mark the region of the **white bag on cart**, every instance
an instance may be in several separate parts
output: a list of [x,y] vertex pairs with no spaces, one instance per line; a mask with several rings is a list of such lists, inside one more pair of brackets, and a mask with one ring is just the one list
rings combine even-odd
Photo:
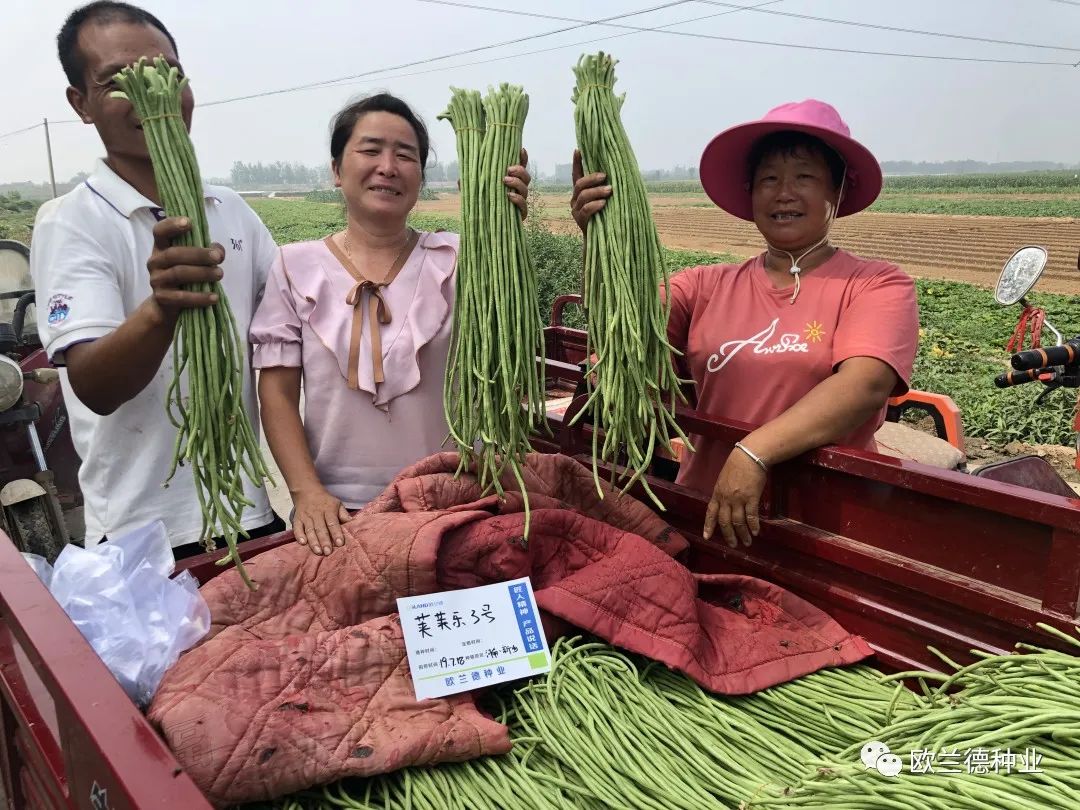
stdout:
[[88,549],[68,544],[51,567],[43,557],[30,554],[23,555],[132,700],[143,709],[148,706],[166,670],[176,662],[180,654],[202,639],[210,628],[210,610],[199,592],[199,582],[187,571],[170,580],[175,561],[163,524],[159,521]]

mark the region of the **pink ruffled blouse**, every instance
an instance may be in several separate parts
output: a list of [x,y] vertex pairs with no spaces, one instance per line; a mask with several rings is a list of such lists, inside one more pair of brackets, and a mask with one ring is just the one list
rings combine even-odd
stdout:
[[[303,371],[305,433],[321,483],[349,509],[358,509],[380,494],[401,469],[441,449],[448,433],[443,406],[443,384],[450,342],[456,261],[459,242],[458,234],[423,232],[395,278],[380,291],[388,322],[379,323],[368,317],[371,289],[358,290],[356,280],[322,240],[283,245],[270,272],[263,298],[250,326],[254,368],[300,367]],[[378,327],[384,380],[377,384],[370,329]],[[354,319],[361,323],[359,351],[352,347]],[[351,389],[349,357],[357,359]]]

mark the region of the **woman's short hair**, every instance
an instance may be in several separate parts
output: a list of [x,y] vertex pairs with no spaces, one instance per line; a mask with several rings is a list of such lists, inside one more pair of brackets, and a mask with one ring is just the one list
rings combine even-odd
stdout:
[[425,124],[406,102],[389,93],[378,93],[350,103],[336,114],[331,123],[330,152],[335,163],[340,164],[347,144],[358,121],[367,113],[382,112],[394,114],[404,119],[412,127],[417,139],[422,173],[426,168],[430,147],[430,138]]
[[765,159],[778,155],[791,158],[800,152],[807,152],[820,155],[825,161],[829,169],[834,187],[839,190],[847,168],[842,157],[831,147],[818,137],[807,133],[794,130],[785,130],[768,134],[756,142],[750,151],[747,161],[748,180],[752,185],[754,174]]

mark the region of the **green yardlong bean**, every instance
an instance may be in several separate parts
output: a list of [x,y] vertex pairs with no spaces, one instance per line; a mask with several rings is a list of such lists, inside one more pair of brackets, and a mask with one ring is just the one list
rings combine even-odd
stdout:
[[[229,301],[220,282],[196,285],[195,291],[217,294],[217,302],[209,307],[181,311],[172,347],[172,375],[165,400],[168,417],[177,430],[173,461],[164,481],[167,486],[179,465],[189,464],[202,514],[201,540],[213,551],[215,536],[223,536],[230,552],[218,564],[234,563],[247,586],[255,588],[242,563],[237,548],[238,537],[248,537],[241,525],[243,508],[253,505],[244,493],[242,475],[258,486],[270,476],[246,411],[243,391],[246,345],[241,339]],[[197,160],[181,114],[181,95],[189,80],[159,57],[150,65],[143,59],[119,72],[114,78],[121,90],[112,94],[130,101],[141,123],[162,205],[168,216],[189,218],[192,230],[177,240],[180,245],[210,247],[210,236]]]
[[461,176],[461,242],[457,266],[453,328],[444,389],[444,408],[452,440],[462,457],[458,472],[474,468],[482,487],[504,497],[503,476],[508,469],[524,498],[526,539],[529,533],[530,509],[521,467],[531,447],[530,434],[544,422],[544,387],[538,359],[543,357],[542,327],[537,296],[537,279],[520,216],[507,197],[503,180],[507,167],[518,162],[529,99],[520,87],[504,84],[482,98],[477,91],[454,89],[447,109],[440,117],[450,121],[455,131]]
[[588,327],[588,405],[575,419],[589,412],[593,420],[593,470],[598,492],[602,495],[597,465],[602,461],[611,463],[614,483],[620,458],[625,458],[624,468],[619,474],[625,492],[638,481],[657,508],[664,509],[645,480],[658,447],[673,455],[672,439],[678,437],[690,452],[694,448],[675,420],[676,402],[685,402],[672,358],[674,351],[667,338],[667,322],[670,309],[668,271],[639,168],[619,114],[625,97],[614,94],[616,60],[603,52],[582,57],[575,68],[576,84],[573,95],[577,141],[585,172],[604,172],[613,192],[605,207],[591,218],[586,234],[583,292]]
[[[858,717],[880,726],[893,695],[893,686],[878,684],[877,675],[867,667],[827,670],[810,676],[814,689],[802,688],[802,679],[766,691],[782,693],[787,703],[772,705],[766,722],[747,709],[744,699],[710,695],[685,676],[602,643],[562,639],[553,647],[551,675],[524,685],[502,687],[487,696],[488,711],[510,728],[514,749],[506,756],[401,771],[364,780],[351,780],[317,795],[326,806],[310,797],[311,807],[423,809],[455,806],[453,797],[463,797],[470,810],[492,810],[509,806],[541,810],[558,807],[593,808],[734,808],[755,797],[780,797],[785,786],[798,784],[814,763],[844,747],[864,741],[861,729],[833,733],[836,738],[825,746],[797,738],[801,721],[822,706],[822,690],[832,685],[846,694],[828,701],[830,712],[839,717]],[[924,704],[914,695],[900,704],[905,713]]]
[[[940,807],[949,810],[980,810],[984,808],[1080,808],[1080,679],[1080,658],[1072,654],[1018,643],[1018,653],[1003,655],[976,654],[977,662],[963,667],[942,655],[937,656],[956,671],[951,675],[904,672],[880,679],[883,687],[898,679],[936,680],[938,684],[929,697],[929,705],[892,719],[891,705],[886,724],[863,741],[880,740],[901,758],[904,769],[899,777],[888,778],[859,764],[860,743],[856,742],[824,761],[800,783],[747,805],[756,810],[773,810],[794,806],[802,808],[871,807]],[[1042,623],[1038,627],[1080,649],[1080,640]],[[982,752],[990,762],[962,761],[959,756],[975,757],[973,752]],[[930,764],[915,769],[916,756]],[[1023,770],[1013,768],[1018,758]]]
[[[404,771],[297,795],[276,808],[384,808],[416,810],[466,806],[472,810],[503,808],[703,808],[847,810],[929,809],[961,810],[1049,808],[1056,810],[1080,807],[1080,723],[1069,708],[1054,714],[1053,705],[1074,706],[1080,693],[1077,656],[1044,649],[1004,656],[984,656],[973,667],[956,667],[955,692],[934,691],[931,700],[906,690],[899,697],[894,682],[866,666],[827,669],[749,696],[733,698],[708,694],[686,676],[599,643],[562,639],[552,648],[552,673],[515,689],[506,686],[488,695],[489,711],[510,728],[514,749],[506,756]],[[907,767],[900,777],[889,778],[861,764],[860,749],[871,740],[884,741],[893,752],[962,750],[990,740],[997,746],[1038,750],[1040,773],[1023,773],[990,767],[984,772],[912,773],[907,753],[899,754]],[[1001,690],[996,683],[1026,684],[1038,688]]]

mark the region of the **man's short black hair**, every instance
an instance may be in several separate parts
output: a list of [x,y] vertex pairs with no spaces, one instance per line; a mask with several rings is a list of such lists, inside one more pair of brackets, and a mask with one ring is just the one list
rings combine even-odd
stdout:
[[66,20],[57,37],[58,55],[65,74],[70,85],[80,90],[85,90],[84,75],[86,66],[84,56],[78,47],[78,37],[81,29],[86,23],[106,24],[119,22],[152,26],[166,36],[175,52],[177,48],[174,38],[160,20],[149,12],[124,2],[115,2],[111,0],[96,0],[73,11]]

